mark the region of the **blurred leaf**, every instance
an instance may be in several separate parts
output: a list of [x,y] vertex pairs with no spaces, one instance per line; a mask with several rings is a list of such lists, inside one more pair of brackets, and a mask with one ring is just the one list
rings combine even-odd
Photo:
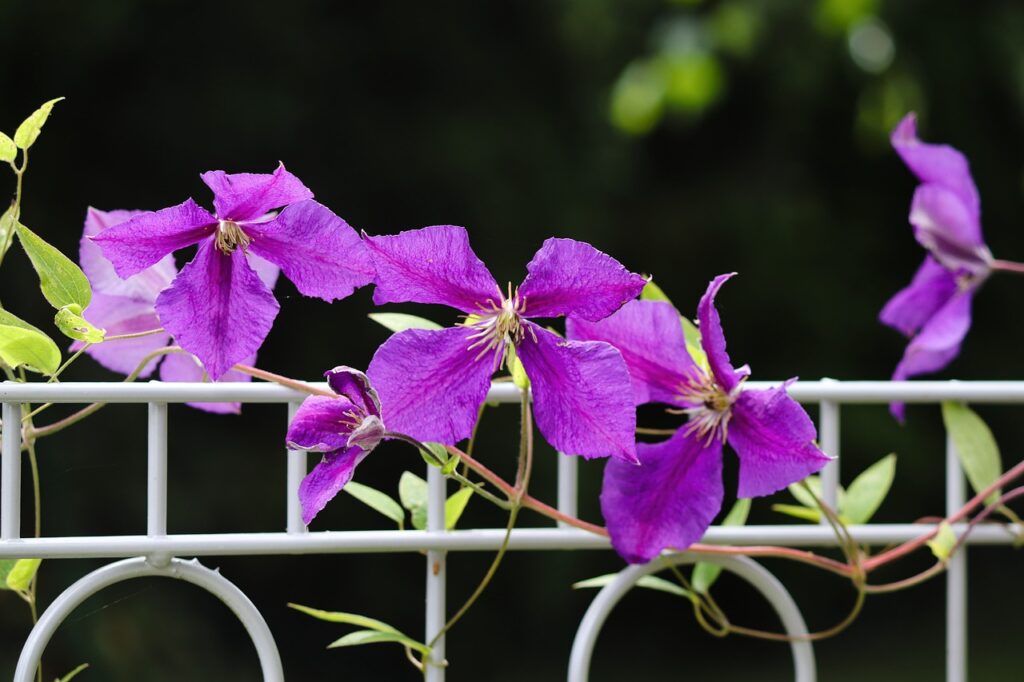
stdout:
[[74,304],[60,308],[55,317],[55,324],[62,333],[73,339],[96,344],[104,341],[106,330],[98,329],[81,316],[81,308]]
[[[698,594],[707,594],[711,587],[720,575],[722,569],[719,565],[708,562],[697,562],[693,569],[691,580],[692,587]],[[739,498],[735,503],[721,523],[722,526],[744,526],[748,517],[752,501],[748,498]]]
[[54,374],[60,365],[61,352],[54,342],[45,334],[33,326],[0,308],[0,359],[11,368],[24,367],[33,371],[49,375]]
[[11,205],[0,217],[0,245],[1,255],[5,255],[13,243],[14,232],[16,227],[15,206]]
[[81,311],[88,307],[92,294],[88,280],[79,267],[58,250],[19,222],[16,227],[16,231],[23,247],[39,277],[41,288],[44,296],[54,308],[58,309],[73,304],[79,306]]
[[17,155],[17,147],[14,141],[4,133],[0,132],[0,162],[10,162],[14,161]]
[[0,590],[7,590],[8,589],[6,582],[7,577],[17,562],[17,559],[0,559]]
[[667,85],[662,71],[647,60],[636,60],[625,69],[614,85],[611,96],[610,113],[611,122],[623,132],[634,135],[641,135],[647,133],[660,121],[664,108]]
[[734,0],[728,0],[717,5],[709,20],[709,29],[715,46],[723,52],[740,57],[747,57],[753,52],[762,29],[761,16],[747,3]]
[[6,588],[21,592],[28,590],[32,580],[36,573],[41,563],[41,559],[18,559],[6,576]]
[[452,530],[456,526],[468,503],[473,494],[472,488],[464,487],[453,494],[445,501],[445,526],[447,530]]
[[802,483],[806,483],[813,493],[813,495],[806,490],[799,482],[788,485],[788,490],[798,502],[808,508],[817,510],[818,506],[815,497],[821,498],[821,487],[820,478],[816,475],[810,475]]
[[821,514],[819,510],[806,507],[806,506],[783,504],[771,504],[772,511],[800,519],[817,523],[821,520]]
[[693,51],[682,54],[665,55],[657,61],[664,74],[665,87],[665,102],[672,108],[681,112],[691,114],[700,114],[717,101],[723,92],[726,78],[724,70],[719,61],[714,55],[700,51]]
[[530,390],[530,380],[526,372],[513,347],[509,347],[508,364],[513,382],[520,390],[525,391]]
[[[691,598],[691,594],[679,585],[656,576],[647,575],[640,578],[635,585],[639,587],[663,592],[686,598]],[[612,573],[577,582],[572,585],[572,589],[581,589],[602,588],[609,584],[619,575]]]
[[393,332],[399,332],[411,329],[438,330],[443,328],[438,324],[427,319],[413,315],[401,313],[369,313],[369,318]]
[[394,521],[400,526],[404,525],[405,513],[400,504],[386,494],[369,486],[351,481],[342,488],[353,497],[386,517]]
[[851,27],[867,17],[876,14],[879,8],[880,0],[819,0],[816,15],[816,24],[822,32],[831,35],[838,35],[845,34]]
[[889,454],[862,472],[851,484],[846,492],[844,503],[840,510],[847,523],[852,524],[864,524],[869,521],[886,497],[894,480],[896,463],[896,454]]
[[400,478],[399,485],[399,494],[402,505],[411,513],[412,526],[418,530],[426,529],[427,501],[427,484],[425,480],[409,471],[405,471]]
[[327,611],[288,602],[289,607],[323,621],[348,624],[377,631],[401,634],[396,628],[379,620],[356,614],[344,612]]
[[66,675],[56,680],[55,682],[69,682],[80,673],[89,668],[89,663],[83,663],[71,671]]
[[[946,401],[942,403],[942,415],[948,433],[952,440],[958,457],[969,482],[976,494],[997,480],[1002,473],[1001,455],[998,446],[990,430],[981,418],[967,406],[961,403]],[[985,498],[986,504],[992,504],[1002,495],[1001,490],[997,490]]]
[[350,633],[328,645],[328,648],[337,648],[379,643],[399,643],[425,655],[430,655],[431,649],[424,644],[413,639],[401,633],[393,632],[379,632],[371,630],[362,630]]
[[944,520],[939,526],[937,535],[926,543],[931,549],[933,553],[940,561],[944,561],[948,560],[957,541],[956,536],[951,526]]
[[24,149],[31,147],[38,137],[54,106],[58,102],[65,98],[59,97],[45,103],[20,124],[15,133],[14,138],[14,142],[19,148]]

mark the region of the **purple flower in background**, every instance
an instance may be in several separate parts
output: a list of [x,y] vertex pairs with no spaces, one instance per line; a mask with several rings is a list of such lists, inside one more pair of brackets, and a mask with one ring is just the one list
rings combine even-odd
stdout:
[[[271,174],[228,174],[221,171],[208,171],[200,176],[214,194],[215,216],[197,205],[192,199],[170,208],[138,214],[94,237],[120,277],[130,277],[161,261],[169,253],[199,243],[195,257],[156,298],[155,309],[164,327],[182,347],[198,357],[214,381],[220,379],[234,364],[254,355],[269,332],[280,306],[249,260],[252,254],[279,266],[302,294],[329,300],[344,298],[373,279],[372,262],[358,235],[347,223],[325,207],[311,200],[312,192],[281,165]],[[270,211],[283,207],[277,216]]]
[[611,456],[635,462],[635,414],[628,372],[620,354],[606,343],[567,341],[530,319],[571,315],[590,320],[601,320],[638,295],[646,280],[626,270],[619,262],[585,243],[567,239],[547,239],[527,267],[528,275],[519,288],[505,292],[471,249],[465,228],[443,225],[402,232],[394,236],[363,237],[372,254],[377,274],[374,302],[378,304],[409,301],[450,306],[465,312],[465,323],[442,330],[411,329],[394,334],[378,349],[366,372],[380,394],[389,428],[420,440],[454,444],[470,435],[494,372],[514,351],[530,379],[538,429],[561,452],[589,457]]
[[[992,270],[993,258],[982,237],[980,218],[980,200],[965,157],[951,146],[923,143],[917,138],[915,114],[907,115],[891,134],[892,145],[908,167],[921,181],[914,194],[909,217],[916,239],[928,252],[909,286],[894,295],[880,313],[880,321],[911,339],[893,374],[893,381],[941,370],[959,354],[961,344],[970,327],[972,297]],[[903,403],[893,403],[891,412],[902,421],[904,414]]]
[[[162,328],[154,303],[160,292],[171,284],[178,272],[172,256],[168,254],[155,264],[126,279],[121,279],[90,237],[144,212],[118,210],[106,212],[89,207],[80,246],[80,264],[93,290],[92,301],[83,316],[95,326],[105,329],[108,336],[131,334]],[[126,375],[134,371],[147,355],[171,344],[171,336],[167,331],[138,338],[110,341],[90,346],[84,351],[107,369]],[[188,353],[175,353],[152,359],[139,374],[140,379],[149,377],[158,366],[161,380],[175,382],[197,382],[205,380],[205,372],[197,359]],[[251,254],[248,261],[269,289],[273,289],[279,270],[276,266]],[[188,403],[194,407],[216,413],[239,413],[239,403]],[[221,379],[229,381],[250,381],[251,377],[236,371],[229,371]],[[76,351],[85,345],[77,341],[71,348]],[[255,364],[254,355],[245,360],[246,364]]]
[[688,353],[678,312],[668,302],[632,301],[611,317],[596,323],[570,318],[566,327],[570,338],[607,341],[621,350],[633,380],[635,403],[658,402],[670,404],[690,419],[665,442],[637,444],[640,467],[611,459],[606,466],[600,503],[615,550],[629,563],[646,563],[668,547],[683,549],[700,539],[720,509],[723,501],[722,448],[727,441],[740,457],[738,497],[765,496],[818,471],[831,459],[815,446],[816,429],[803,408],[786,394],[786,385],[766,390],[742,390],[742,385],[749,374],[749,368],[734,369],[726,351],[726,343],[714,300],[721,285],[733,275],[721,275],[711,282],[697,309],[707,367],[698,365]]
[[286,439],[289,448],[324,453],[323,459],[302,481],[299,492],[303,520],[307,525],[352,478],[356,467],[384,437],[385,429],[381,417],[381,403],[365,374],[349,367],[339,366],[325,373],[331,388],[339,397],[312,396],[305,399],[297,411],[289,427]]

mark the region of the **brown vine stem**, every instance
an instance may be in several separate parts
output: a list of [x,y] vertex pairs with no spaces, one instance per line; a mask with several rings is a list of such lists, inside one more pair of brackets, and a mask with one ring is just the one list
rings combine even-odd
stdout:
[[321,389],[300,381],[295,380],[264,370],[254,367],[242,364],[235,364],[233,369],[253,377],[285,386],[296,390],[314,395],[329,397],[338,397],[333,391]]

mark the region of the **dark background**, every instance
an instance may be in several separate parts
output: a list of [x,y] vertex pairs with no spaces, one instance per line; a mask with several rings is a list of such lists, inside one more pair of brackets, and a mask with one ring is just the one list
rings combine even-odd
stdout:
[[[516,2],[122,2],[0,3],[0,127],[9,132],[42,101],[64,95],[31,154],[22,221],[69,254],[75,254],[86,207],[159,209],[192,196],[207,206],[211,197],[197,175],[206,170],[269,172],[281,159],[335,212],[373,235],[445,222],[468,226],[476,250],[500,281],[521,279],[524,265],[547,235],[584,239],[655,279],[690,314],[710,277],[727,270],[741,273],[718,298],[734,360],[750,363],[757,379],[885,379],[899,358],[904,341],[875,320],[886,299],[909,280],[922,256],[905,221],[915,181],[887,145],[887,133],[907,110],[918,110],[924,139],[951,143],[968,154],[983,199],[985,236],[997,258],[1024,259],[1020,212],[1024,182],[1024,6],[1015,1],[745,0],[702,2],[572,0]],[[376,616],[417,636],[422,630],[423,559],[415,555],[205,558],[254,598],[277,636],[289,680],[414,680],[417,676],[394,646],[325,651],[346,630],[287,610],[288,601]],[[127,583],[92,599],[62,627],[46,653],[47,680],[89,661],[83,680],[254,680],[260,673],[242,628],[215,599],[189,586],[154,580]],[[617,557],[607,553],[514,553],[492,587],[449,639],[450,680],[563,680],[572,635],[593,594],[570,591],[571,582],[620,568]],[[249,406],[241,417],[219,417],[172,407],[170,531],[176,533],[284,529],[284,408]],[[120,406],[41,444],[45,535],[144,533],[145,430],[143,406]],[[635,593],[609,619],[595,659],[594,679],[792,679],[787,647],[733,638],[719,641],[698,630],[687,603],[655,593]],[[904,593],[873,599],[849,632],[815,647],[823,680],[936,680],[943,672],[943,584],[942,578]],[[900,454],[896,484],[875,520],[905,521],[942,511],[943,435],[937,407],[911,407],[903,428],[878,405],[843,410],[844,481],[891,450]],[[283,278],[277,288],[282,312],[259,357],[260,367],[309,379],[337,363],[364,366],[387,333],[364,317],[372,308],[368,289],[332,306],[303,298]],[[1018,553],[1003,548],[971,550],[971,679],[1020,679]],[[974,328],[946,378],[1009,379],[1020,375],[1020,283],[1000,274],[977,297]],[[853,590],[810,570],[772,563],[816,630],[840,620]],[[25,258],[13,252],[0,279],[4,303],[14,312],[53,330]],[[512,471],[516,410],[506,406],[487,416],[479,453],[492,467]],[[423,465],[409,449],[387,444],[359,469],[358,480],[394,493],[400,473]],[[0,592],[0,671],[11,671],[28,626],[27,610],[14,594]],[[726,576],[716,594],[735,622],[775,627],[760,597]],[[343,494],[314,524],[314,529],[385,528],[388,523]],[[1011,463],[1020,457],[1020,408],[981,408]],[[100,561],[45,561],[39,578],[42,604]],[[483,573],[489,556],[452,556],[449,597],[453,610]],[[601,463],[581,463],[581,515],[596,521]],[[533,492],[554,499],[554,453],[541,450]],[[500,526],[501,514],[475,499],[462,525]],[[118,380],[85,358],[65,378]],[[756,501],[755,520],[778,522],[765,501]],[[927,556],[891,574],[895,578],[927,565]]]

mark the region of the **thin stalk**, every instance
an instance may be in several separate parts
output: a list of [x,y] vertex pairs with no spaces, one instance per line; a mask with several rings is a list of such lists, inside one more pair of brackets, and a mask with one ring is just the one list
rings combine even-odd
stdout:
[[123,340],[141,338],[165,332],[165,328],[159,328],[155,329],[140,332],[125,334],[108,336],[104,337],[104,342],[109,341]]
[[670,436],[675,434],[677,430],[675,429],[661,429],[655,428],[635,427],[635,433],[645,435],[666,435]]
[[300,381],[295,380],[270,372],[250,366],[242,364],[235,364],[233,369],[256,378],[275,383],[303,392],[315,395],[330,397],[338,397],[333,391],[321,389]]
[[[41,538],[41,490],[39,470],[34,440],[28,440],[28,455],[31,471],[33,490],[34,524],[34,538]],[[28,600],[33,627],[38,621],[37,601],[38,587],[38,569],[30,582],[28,591],[29,595]],[[38,665],[37,670],[37,682],[42,682],[42,665]]]
[[990,266],[992,270],[997,270],[1016,273],[1020,274],[1024,274],[1024,264],[1010,261],[996,259],[991,262]]
[[[20,220],[20,206],[22,197],[23,181],[23,176],[28,163],[28,150],[22,150],[22,164],[20,168],[15,165],[13,161],[10,162],[10,167],[14,170],[16,177],[16,188],[14,202],[14,217],[16,222]],[[5,237],[4,243],[0,249],[0,263],[1,265],[11,245],[15,229],[13,227]]]
[[729,630],[734,633],[754,638],[782,642],[807,641],[814,642],[836,636],[845,630],[854,622],[861,612],[866,599],[866,593],[864,589],[858,588],[856,600],[851,610],[844,619],[834,626],[828,629],[804,635],[792,635],[728,624]]
[[89,348],[94,344],[87,342],[77,351],[66,360],[47,381],[47,383],[53,383],[59,381],[59,375],[65,370]]

